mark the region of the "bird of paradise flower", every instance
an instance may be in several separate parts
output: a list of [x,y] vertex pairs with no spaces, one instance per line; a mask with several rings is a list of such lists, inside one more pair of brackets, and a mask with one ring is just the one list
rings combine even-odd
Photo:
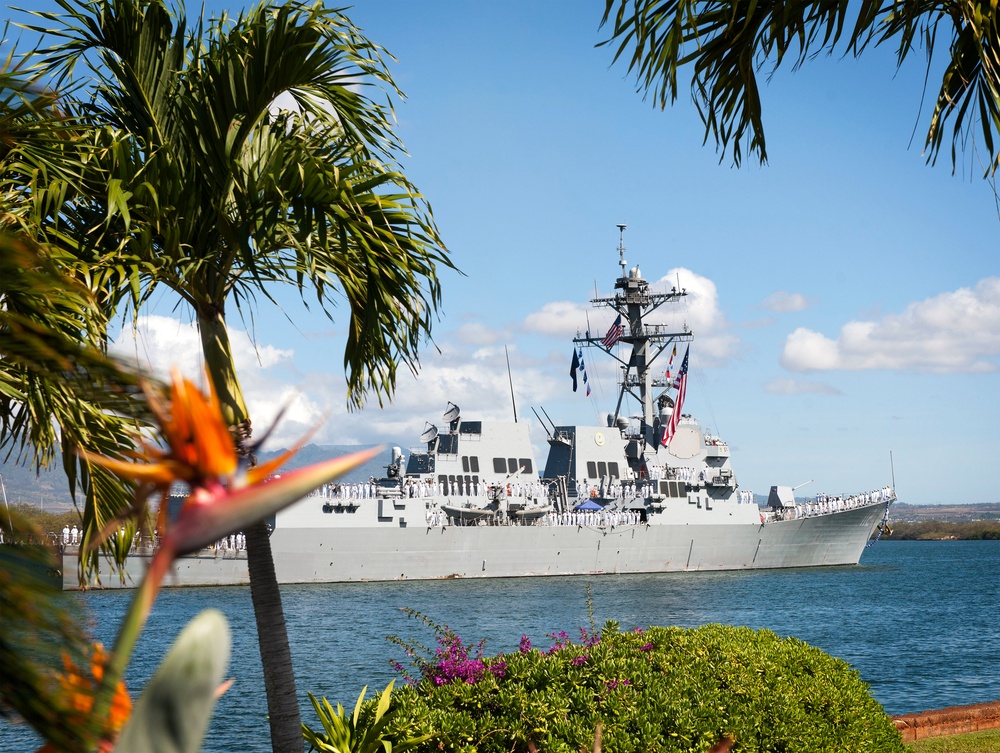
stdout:
[[[146,388],[146,395],[167,446],[163,449],[146,442],[132,454],[136,462],[124,462],[83,451],[88,460],[137,483],[136,506],[140,507],[150,495],[160,493],[157,529],[159,543],[122,624],[110,655],[99,674],[94,674],[97,689],[91,712],[101,720],[115,710],[116,693],[134,648],[167,572],[178,557],[198,550],[275,513],[377,455],[381,448],[362,451],[274,476],[274,472],[296,452],[298,447],[267,463],[251,468],[241,468],[234,441],[224,419],[214,390],[207,395],[174,370],[168,401]],[[173,483],[180,481],[187,485],[189,492],[175,517],[168,516],[165,503]]]

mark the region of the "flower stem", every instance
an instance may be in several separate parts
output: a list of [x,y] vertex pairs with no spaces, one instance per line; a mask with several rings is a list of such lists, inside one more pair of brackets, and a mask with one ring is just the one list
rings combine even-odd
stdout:
[[139,637],[150,613],[157,594],[165,576],[174,558],[162,547],[154,554],[149,568],[135,593],[128,610],[120,626],[112,652],[106,666],[95,698],[93,710],[94,718],[103,719],[108,715],[116,688],[123,677]]

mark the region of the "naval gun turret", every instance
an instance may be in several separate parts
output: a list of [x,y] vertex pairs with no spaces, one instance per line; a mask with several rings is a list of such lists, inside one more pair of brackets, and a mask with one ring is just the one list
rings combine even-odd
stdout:
[[794,491],[814,481],[810,480],[794,487],[784,486],[771,486],[768,499],[768,506],[775,511],[780,511],[787,507],[795,507]]

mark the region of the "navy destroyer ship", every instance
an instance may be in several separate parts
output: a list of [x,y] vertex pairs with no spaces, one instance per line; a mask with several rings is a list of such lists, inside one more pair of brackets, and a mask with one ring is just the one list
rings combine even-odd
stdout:
[[[610,308],[615,322],[604,336],[577,335],[570,376],[586,379],[583,356],[598,354],[616,359],[621,371],[617,404],[603,426],[558,425],[535,412],[547,432],[548,454],[543,468],[537,465],[526,422],[480,420],[449,403],[438,425],[429,423],[414,449],[395,447],[384,477],[361,483],[326,486],[278,514],[272,522],[271,545],[278,582],[297,583],[606,574],[856,565],[872,534],[886,521],[895,493],[890,485],[848,496],[796,499],[792,486],[772,485],[763,508],[754,493],[738,485],[728,444],[683,411],[689,350],[673,369],[680,347],[689,348],[695,333],[648,322],[649,314],[686,296],[684,289],[655,292],[636,266],[628,270],[621,238],[618,247],[620,272],[612,295],[592,299],[593,306]],[[220,585],[249,583],[245,554],[232,540],[180,559],[165,585]],[[153,552],[138,547],[129,558],[127,572],[137,582]],[[66,552],[64,587],[76,588],[76,564]],[[103,584],[114,588],[120,579],[104,575]],[[624,406],[638,404],[639,412],[626,415]]]

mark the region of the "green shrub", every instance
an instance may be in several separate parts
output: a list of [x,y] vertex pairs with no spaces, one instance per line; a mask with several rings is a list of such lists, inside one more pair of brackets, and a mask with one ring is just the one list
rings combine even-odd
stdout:
[[454,751],[571,753],[592,748],[599,722],[602,726],[602,749],[610,753],[705,752],[725,735],[735,738],[733,753],[748,751],[783,753],[824,751],[902,753],[906,751],[893,724],[859,676],[848,664],[794,638],[780,638],[771,631],[716,625],[691,629],[653,627],[645,631],[621,632],[616,622],[608,622],[600,633],[583,630],[577,643],[564,634],[554,635],[555,645],[544,651],[531,648],[525,637],[518,652],[484,659],[481,647],[467,647],[448,629],[438,629],[438,647],[432,656],[422,656],[405,643],[417,673],[393,698],[393,716],[388,728],[412,738],[415,732],[433,735],[416,750]]
[[323,728],[321,732],[314,731],[306,724],[302,724],[304,739],[311,745],[309,750],[324,753],[402,753],[429,738],[429,734],[408,739],[384,731],[391,717],[390,702],[394,680],[387,687],[379,697],[366,704],[364,700],[367,690],[367,685],[362,689],[352,714],[349,718],[340,703],[335,710],[325,697],[320,702],[310,693],[309,698]]

